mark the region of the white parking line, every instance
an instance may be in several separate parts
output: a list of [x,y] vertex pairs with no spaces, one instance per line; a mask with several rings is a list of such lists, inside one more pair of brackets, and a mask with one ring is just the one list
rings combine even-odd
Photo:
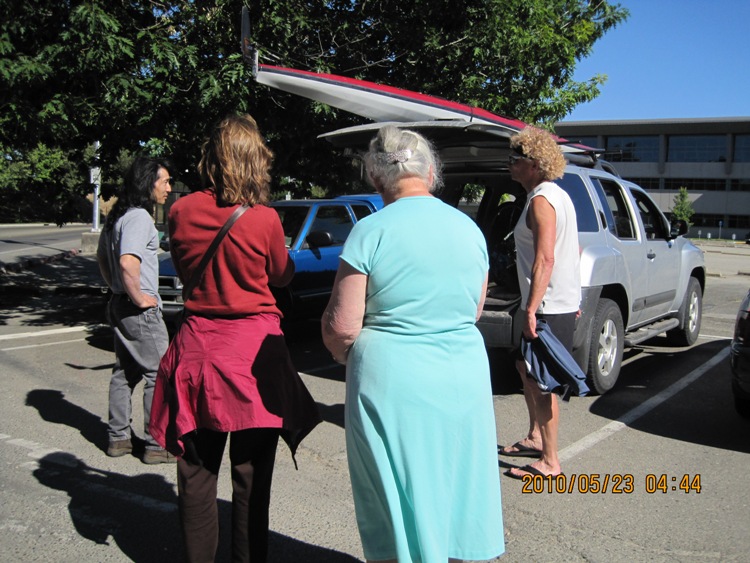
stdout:
[[85,331],[92,332],[97,329],[108,326],[103,324],[98,324],[96,325],[88,325],[62,328],[39,331],[0,335],[0,341],[5,340],[54,335],[59,334],[65,334]]
[[559,456],[561,462],[569,460],[594,446],[599,442],[624,429],[681,391],[715,366],[726,360],[729,353],[729,348],[724,348],[712,358],[670,386],[604,427],[574,443],[560,451]]
[[68,340],[56,342],[40,344],[20,346],[5,348],[0,349],[0,352],[4,352],[18,350],[33,348],[45,347],[77,342],[83,342],[87,339],[82,338],[80,339]]

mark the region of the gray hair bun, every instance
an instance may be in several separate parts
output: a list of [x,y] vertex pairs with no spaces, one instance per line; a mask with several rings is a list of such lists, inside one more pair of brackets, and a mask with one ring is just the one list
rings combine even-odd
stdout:
[[386,191],[395,190],[399,179],[406,177],[418,177],[423,179],[431,191],[441,184],[440,165],[436,154],[430,142],[417,132],[406,129],[401,129],[392,125],[386,125],[379,130],[377,135],[370,143],[369,150],[364,159],[368,174],[372,182],[377,186]]

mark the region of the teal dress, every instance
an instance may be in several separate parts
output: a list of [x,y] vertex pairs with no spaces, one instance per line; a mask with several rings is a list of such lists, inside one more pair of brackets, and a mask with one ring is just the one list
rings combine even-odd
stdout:
[[357,520],[365,556],[371,560],[396,559],[401,562],[446,563],[449,557],[470,560],[490,559],[504,552],[504,541],[494,413],[487,355],[474,321],[489,260],[483,235],[470,218],[434,197],[404,197],[357,223],[345,245],[341,259],[368,276],[364,327],[351,349],[347,360],[346,431],[347,452]]

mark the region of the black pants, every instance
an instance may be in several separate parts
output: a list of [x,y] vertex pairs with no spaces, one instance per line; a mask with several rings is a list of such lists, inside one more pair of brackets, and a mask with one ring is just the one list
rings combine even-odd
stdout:
[[[250,429],[231,433],[229,452],[233,493],[232,498],[232,561],[260,563],[267,560],[270,493],[279,429]],[[214,562],[218,545],[219,523],[217,500],[218,475],[228,434],[201,429],[184,437],[185,454],[177,465],[180,516],[188,562],[194,563]]]

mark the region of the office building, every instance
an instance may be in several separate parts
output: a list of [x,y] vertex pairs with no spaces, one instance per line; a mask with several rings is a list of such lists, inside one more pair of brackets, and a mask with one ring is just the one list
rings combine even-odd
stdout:
[[687,188],[694,211],[689,236],[732,239],[732,235],[742,241],[750,230],[750,117],[731,117],[725,118],[676,119],[558,122],[555,133],[568,139],[604,149],[604,158],[614,164],[623,178],[634,182],[646,189],[664,212],[669,213],[680,186]]

